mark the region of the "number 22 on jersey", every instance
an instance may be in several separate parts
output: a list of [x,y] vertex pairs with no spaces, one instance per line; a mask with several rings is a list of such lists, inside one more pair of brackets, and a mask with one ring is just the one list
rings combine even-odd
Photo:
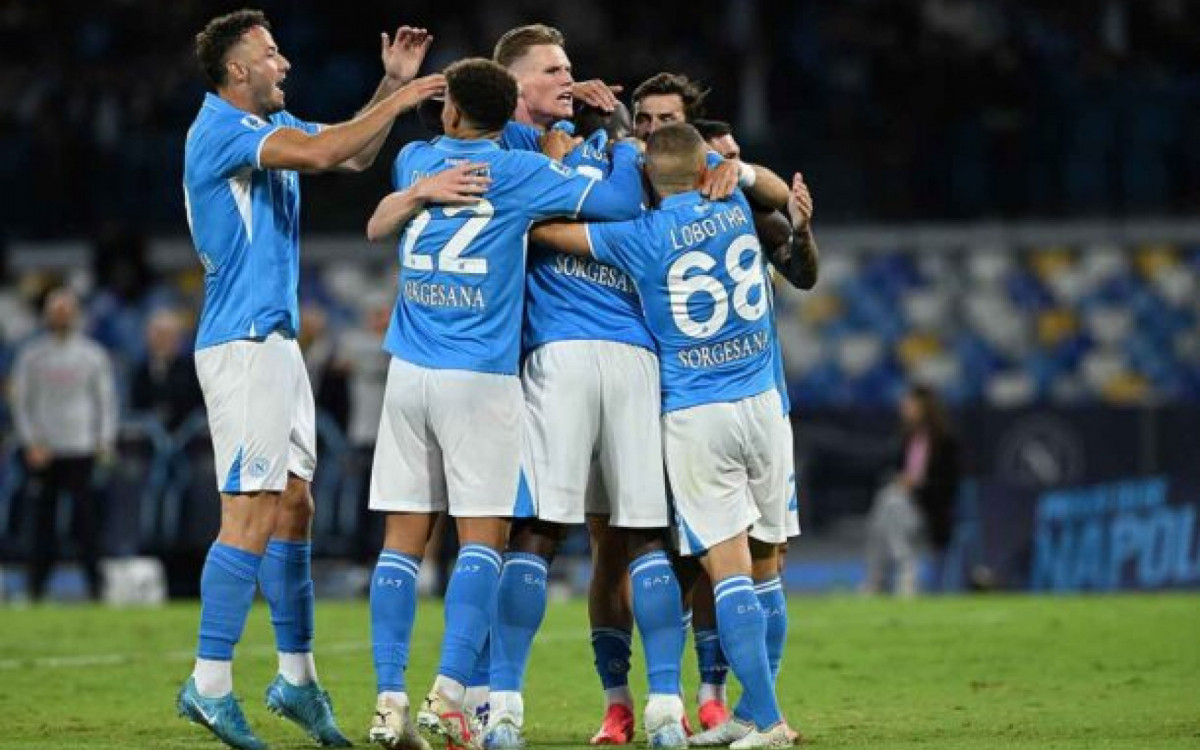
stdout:
[[473,214],[452,236],[448,242],[436,252],[437,259],[436,264],[438,271],[462,274],[483,275],[487,273],[488,265],[486,258],[461,257],[472,241],[479,235],[494,216],[494,207],[488,200],[482,199],[476,204],[457,206],[443,206],[423,210],[413,218],[405,231],[402,253],[402,266],[417,271],[434,271],[434,253],[417,253],[416,246],[419,238],[433,218],[432,211],[440,211],[448,219],[464,213]]

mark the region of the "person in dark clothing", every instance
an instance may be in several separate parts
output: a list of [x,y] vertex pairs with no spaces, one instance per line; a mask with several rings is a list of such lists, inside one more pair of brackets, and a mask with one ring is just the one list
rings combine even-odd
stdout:
[[152,315],[146,327],[147,356],[134,372],[131,379],[130,406],[133,411],[156,415],[165,429],[173,430],[180,426],[187,417],[203,403],[193,361],[183,350],[183,324],[177,312],[163,308]]
[[896,593],[910,596],[916,593],[919,585],[917,572],[918,550],[923,536],[939,563],[952,538],[955,506],[960,474],[958,442],[950,428],[943,408],[935,393],[926,386],[914,386],[903,398],[900,405],[903,441],[897,472],[880,491],[871,509],[868,528],[867,570],[864,588],[869,594],[883,591],[888,567],[896,566]]

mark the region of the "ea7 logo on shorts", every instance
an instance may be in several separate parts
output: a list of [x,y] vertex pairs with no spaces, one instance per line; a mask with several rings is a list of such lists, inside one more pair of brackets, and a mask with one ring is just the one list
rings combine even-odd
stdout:
[[270,468],[270,460],[260,457],[252,460],[248,466],[247,473],[251,478],[262,478],[267,474]]
[[268,124],[264,119],[252,114],[248,114],[241,119],[241,123],[250,130],[256,131],[261,129]]

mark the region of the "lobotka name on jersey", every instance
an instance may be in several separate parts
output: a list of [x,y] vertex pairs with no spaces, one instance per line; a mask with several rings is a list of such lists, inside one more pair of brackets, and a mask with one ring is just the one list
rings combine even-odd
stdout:
[[[670,235],[673,249],[680,250],[696,245],[721,233],[744,227],[750,223],[750,219],[739,205],[733,205],[728,208],[715,211],[707,217],[671,230]],[[709,204],[698,204],[697,209]]]

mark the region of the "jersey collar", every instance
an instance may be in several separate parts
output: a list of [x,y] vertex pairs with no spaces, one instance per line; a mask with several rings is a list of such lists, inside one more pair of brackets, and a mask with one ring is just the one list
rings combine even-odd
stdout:
[[437,148],[458,153],[470,153],[496,151],[501,149],[499,144],[489,139],[477,139],[465,140],[457,139],[447,136],[441,136],[434,144]]
[[663,199],[660,204],[660,208],[665,209],[679,207],[685,207],[691,205],[697,205],[707,201],[698,190],[694,190],[671,195]]

